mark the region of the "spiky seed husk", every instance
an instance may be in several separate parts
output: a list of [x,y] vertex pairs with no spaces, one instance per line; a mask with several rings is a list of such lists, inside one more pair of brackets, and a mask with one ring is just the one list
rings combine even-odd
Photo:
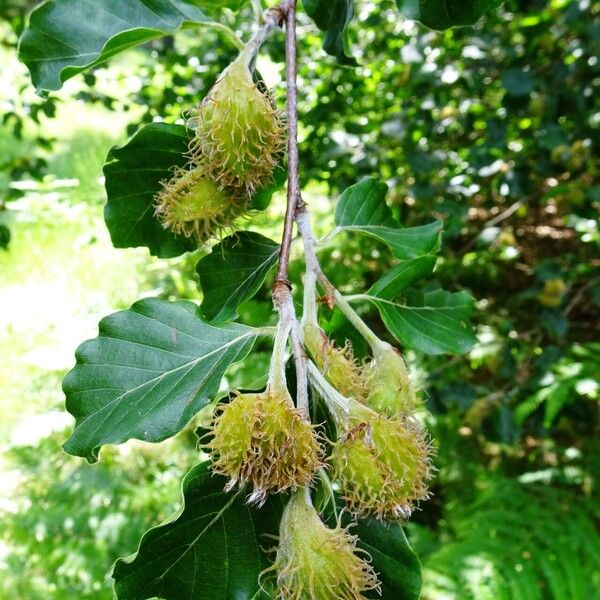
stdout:
[[178,169],[155,198],[155,214],[164,226],[177,234],[195,238],[200,243],[233,225],[234,221],[248,210],[247,199],[238,195],[230,190],[223,189],[200,168]]
[[284,511],[280,526],[280,540],[274,567],[277,573],[277,598],[284,600],[365,600],[364,593],[371,590],[379,591],[380,585],[375,571],[369,562],[370,558],[367,553],[357,548],[357,537],[350,534],[347,529],[338,525],[335,529],[328,528],[322,521],[303,489],[292,496]]
[[253,488],[249,502],[261,504],[269,494],[310,485],[315,472],[322,464],[322,451],[312,425],[304,420],[299,412],[293,405],[288,393],[265,392],[261,394],[239,394],[228,404],[220,406],[213,423],[212,434],[205,447],[213,457],[213,471],[229,478],[227,489],[231,489],[236,485],[248,484]]
[[221,186],[243,189],[250,195],[270,181],[274,169],[281,157],[285,140],[283,123],[269,94],[259,90],[247,65],[247,58],[244,52],[224,71],[201,104],[190,110],[189,126],[196,131],[190,145],[190,156],[193,163],[202,165]]
[[348,343],[342,348],[335,345],[320,327],[313,325],[305,325],[303,329],[305,346],[316,365],[330,384],[344,396],[358,400],[364,400],[367,392],[366,382],[361,369],[354,357],[351,345]]
[[366,403],[372,408],[378,412],[389,415],[404,414],[412,412],[417,408],[418,401],[415,391],[410,381],[408,370],[402,357],[395,349],[391,347],[376,353],[372,360],[365,364],[363,373],[366,379],[368,389]]
[[335,477],[339,481],[343,496],[351,510],[358,515],[373,515],[381,519],[389,520],[408,519],[417,501],[428,498],[427,483],[432,471],[430,456],[431,450],[426,434],[414,419],[404,416],[392,418],[378,414],[366,407],[354,403],[351,408],[347,430],[334,445],[330,459],[334,468]]

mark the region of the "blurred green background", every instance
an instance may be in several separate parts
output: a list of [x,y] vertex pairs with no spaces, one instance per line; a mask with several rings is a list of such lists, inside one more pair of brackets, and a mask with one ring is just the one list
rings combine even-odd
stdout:
[[[406,530],[423,563],[425,600],[516,599],[592,600],[600,597],[600,420],[600,237],[597,224],[600,204],[600,3],[589,0],[512,0],[474,27],[436,33],[400,19],[391,1],[359,2],[351,35],[361,64],[356,70],[341,68],[322,52],[318,31],[300,15],[302,180],[321,236],[327,232],[337,192],[365,176],[380,176],[392,186],[388,202],[407,226],[443,217],[445,223],[444,250],[434,278],[450,290],[468,289],[477,300],[476,324],[479,343],[466,357],[426,357],[408,353],[411,370],[432,414],[428,424],[437,446],[435,493],[414,517]],[[37,98],[16,55],[17,35],[34,1],[0,1],[0,305],[0,599],[111,598],[109,569],[116,557],[133,553],[143,531],[168,516],[179,504],[179,480],[197,458],[192,425],[174,440],[156,446],[137,442],[103,450],[100,463],[90,467],[60,450],[73,422],[64,409],[60,383],[79,342],[95,335],[99,318],[146,295],[199,299],[193,267],[200,253],[174,260],[152,260],[145,250],[113,250],[102,216],[104,198],[101,171],[106,153],[147,121],[180,119],[182,110],[202,98],[234,51],[219,35],[203,30],[160,40],[73,80],[51,98]],[[392,260],[384,246],[347,235],[333,239],[324,252],[324,266],[331,277],[345,292],[360,293],[385,272]],[[281,95],[282,38],[275,36],[258,66],[267,83]],[[240,311],[245,322],[262,324],[272,316],[267,286]],[[276,198],[257,226],[276,240],[283,203]],[[254,359],[228,375],[232,386],[260,376],[266,361]],[[245,36],[250,29],[250,13],[218,15]],[[341,335],[346,325],[336,312],[326,315],[331,336]],[[366,320],[384,336],[377,314],[364,307]],[[302,268],[298,253],[291,269],[296,282]]]

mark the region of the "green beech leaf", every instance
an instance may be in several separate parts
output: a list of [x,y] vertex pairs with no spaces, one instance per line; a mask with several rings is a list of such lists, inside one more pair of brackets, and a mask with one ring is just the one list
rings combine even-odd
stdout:
[[430,28],[441,30],[456,26],[474,24],[486,11],[499,7],[504,0],[396,0],[397,7],[403,15],[407,18],[419,21]]
[[362,232],[377,238],[387,244],[394,256],[399,259],[408,259],[436,252],[439,248],[442,225],[440,221],[435,221],[426,225],[407,228],[403,228],[394,219],[391,210],[384,201],[388,190],[387,185],[372,178],[368,178],[346,189],[341,195],[336,207],[334,219],[337,230],[353,230]]
[[172,34],[184,27],[196,24],[210,24],[211,22],[198,8],[183,0],[47,0],[31,13],[28,26],[20,37],[19,58],[29,68],[33,84],[39,90],[57,90],[68,79],[131,47],[168,34]]
[[368,552],[372,559],[372,563],[379,577],[382,587],[381,599],[406,600],[418,600],[420,596],[422,580],[420,563],[416,555],[410,546],[401,526],[397,524],[383,523],[374,519],[359,520],[357,526],[351,529],[352,533],[359,536],[359,546]]
[[[112,572],[117,600],[145,600],[149,598],[213,600],[255,600],[275,597],[271,590],[263,594],[258,584],[259,574],[271,565],[271,558],[262,549],[273,545],[267,536],[277,534],[285,500],[282,495],[271,496],[261,509],[248,506],[243,495],[223,492],[226,478],[211,473],[209,463],[205,462],[193,468],[183,479],[183,507],[172,519],[144,533],[136,554],[116,562]],[[351,531],[360,537],[359,546],[370,554],[382,585],[381,598],[399,600],[418,600],[421,586],[421,567],[405,536],[401,526],[369,519],[360,521]],[[273,576],[262,578],[262,585],[269,588],[274,580]],[[335,526],[335,517],[329,525]]]
[[385,300],[392,300],[398,297],[405,289],[432,273],[436,263],[436,257],[431,255],[426,255],[421,257],[404,261],[400,264],[395,266],[376,282],[367,293]]
[[[271,565],[271,558],[261,550],[272,545],[269,535],[276,535],[285,502],[283,495],[271,496],[261,509],[248,506],[243,495],[223,492],[227,479],[211,474],[209,462],[205,462],[193,468],[185,477],[182,485],[183,508],[167,522],[144,533],[136,554],[117,561],[112,572],[117,600],[143,600],[156,597],[172,600],[191,598],[202,600],[265,600],[274,597],[271,588],[274,576],[262,578],[262,584],[269,592],[262,593],[258,584],[259,574]],[[382,585],[382,599],[418,600],[421,586],[420,565],[400,526],[369,519],[360,521],[351,531],[359,536],[359,546],[369,553]],[[335,526],[335,517],[329,525]]]
[[353,18],[354,10],[354,0],[302,0],[306,12],[313,20],[319,29],[325,33],[323,45],[325,51],[329,54],[336,57],[339,63],[352,66],[357,65],[356,60],[350,55],[348,39],[348,27]]
[[255,232],[243,231],[226,238],[220,243],[214,246],[211,253],[200,260],[196,267],[204,297],[202,304],[203,314],[212,322],[220,322],[233,319],[237,316],[237,307],[243,302],[253,297],[262,285],[269,270],[277,261],[280,245]]
[[112,571],[118,600],[140,600],[157,597],[169,600],[191,599],[198,600],[254,600],[271,597],[260,592],[258,580],[260,572],[270,565],[269,558],[262,549],[274,544],[266,535],[276,535],[284,501],[280,495],[270,497],[261,509],[248,506],[243,495],[223,492],[226,479],[211,473],[209,464],[205,462],[193,468],[184,478],[182,486],[184,506],[181,511],[166,523],[147,531],[142,538],[137,553],[131,557],[118,560]]
[[133,438],[157,443],[179,432],[195,414],[209,402],[217,392],[224,372],[231,364],[241,360],[249,353],[257,333],[250,327],[234,324],[215,326],[202,321],[196,304],[187,301],[173,303],[156,298],[148,298],[135,303],[131,308],[110,315],[100,322],[98,337],[83,343],[76,352],[77,365],[65,376],[63,384],[68,410],[76,419],[75,430],[63,447],[68,453],[86,458],[91,462],[97,461],[99,448],[104,444],[121,443]]
[[369,295],[368,298],[375,303],[387,328],[396,339],[406,346],[427,354],[462,353],[469,351],[475,343],[476,339],[468,322],[473,305],[473,298],[467,292],[452,293],[442,290],[435,290],[430,292],[415,294],[408,298],[405,304],[395,303],[383,298]]
[[204,10],[218,10],[224,8],[228,8],[235,11],[240,9],[244,5],[248,3],[248,0],[187,0],[198,6]]
[[117,248],[147,246],[151,254],[163,258],[173,257],[193,249],[198,246],[194,241],[183,236],[176,236],[169,230],[164,228],[154,215],[154,195],[161,190],[161,181],[171,178],[174,166],[183,166],[187,161],[184,154],[187,150],[190,135],[184,126],[161,123],[154,123],[142,127],[123,147],[115,147],[110,150],[103,170],[107,195],[107,202],[104,213],[105,221],[110,233],[113,245]]

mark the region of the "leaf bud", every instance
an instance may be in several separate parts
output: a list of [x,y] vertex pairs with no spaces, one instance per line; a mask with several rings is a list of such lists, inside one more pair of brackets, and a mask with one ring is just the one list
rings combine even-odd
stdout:
[[379,591],[380,585],[367,553],[357,548],[357,538],[339,525],[333,529],[326,526],[313,506],[306,490],[301,490],[292,496],[283,513],[280,525],[280,539],[275,564],[271,570],[277,570],[278,598],[282,600],[365,600],[364,592],[372,590]]
[[204,447],[209,451],[214,461],[212,467],[215,472],[230,478],[225,490],[230,490],[236,485],[249,484],[252,488],[249,502],[262,504],[268,493],[275,493],[310,485],[315,472],[322,464],[320,447],[313,426],[302,418],[301,413],[294,407],[287,391],[279,392],[271,391],[259,394],[238,394],[230,403],[220,406],[214,420],[209,441]]

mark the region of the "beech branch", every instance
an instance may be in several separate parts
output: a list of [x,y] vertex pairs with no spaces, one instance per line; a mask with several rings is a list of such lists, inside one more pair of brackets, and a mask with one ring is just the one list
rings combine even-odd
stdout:
[[288,173],[287,202],[278,267],[273,290],[273,299],[281,321],[290,324],[289,334],[295,363],[296,377],[296,406],[309,420],[308,395],[308,380],[306,358],[302,341],[302,336],[296,315],[291,293],[291,285],[288,279],[289,264],[295,215],[298,209],[303,203],[300,192],[298,137],[297,78],[296,0],[285,0],[280,5],[268,12],[275,15],[279,15],[280,23],[285,23],[286,43],[286,77],[287,99],[288,153]]

